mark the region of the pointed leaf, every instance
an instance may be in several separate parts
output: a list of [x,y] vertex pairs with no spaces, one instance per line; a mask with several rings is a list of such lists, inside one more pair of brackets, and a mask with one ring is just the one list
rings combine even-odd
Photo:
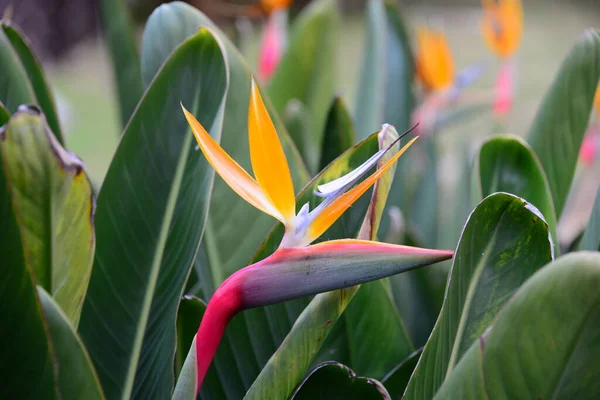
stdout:
[[446,399],[450,398],[471,399],[487,398],[492,399],[592,399],[600,397],[600,386],[595,372],[600,369],[600,348],[597,329],[600,319],[600,254],[583,252],[565,255],[532,276],[504,307],[490,331],[476,340],[436,395],[434,399]]
[[578,248],[579,250],[600,251],[600,187],[597,191],[592,213],[589,220],[587,227],[579,244]]
[[344,365],[333,361],[320,364],[311,372],[299,386],[291,398],[295,400],[340,399],[349,400],[354,399],[358,400],[369,399],[390,399],[389,395],[381,383],[374,379],[369,378],[359,377],[350,369]]
[[100,400],[104,399],[101,386],[88,354],[84,346],[64,312],[47,292],[38,287],[38,294],[44,316],[47,322],[49,338],[53,347],[58,365],[58,385],[61,398],[67,400],[76,400],[81,399]]
[[175,325],[177,307],[199,243],[203,233],[214,172],[195,145],[194,140],[180,107],[180,103],[189,104],[200,122],[209,129],[217,140],[220,135],[224,98],[227,87],[226,67],[220,45],[209,31],[201,30],[177,49],[159,72],[134,113],[122,138],[99,195],[96,219],[97,249],[93,271],[83,311],[79,330],[94,362],[107,398],[168,398],[173,388],[173,362],[176,338]]
[[[334,95],[336,78],[337,43],[336,39],[339,17],[335,0],[321,0],[313,2],[301,12],[295,20],[290,36],[289,44],[268,86],[267,92],[273,103],[275,110],[282,116],[291,99],[297,99],[304,105],[307,114],[306,141],[310,141],[309,148],[319,151],[322,147],[323,137],[323,129],[325,125],[327,116],[327,109]],[[311,171],[316,171],[318,167],[318,158],[308,157],[303,158]],[[295,142],[298,148],[304,147],[301,143]],[[379,126],[375,124],[373,131]]]
[[0,152],[14,211],[20,223],[22,242],[29,268],[35,273],[36,281],[53,296],[73,324],[77,326],[91,272],[95,243],[94,229],[92,221],[94,206],[91,184],[83,168],[83,162],[74,155],[64,150],[50,130],[38,109],[23,106],[0,131]]
[[557,218],[560,218],[574,175],[580,148],[588,122],[596,88],[600,79],[600,32],[593,30],[587,30],[583,37],[579,39],[565,59],[551,87],[546,95],[530,130],[527,141],[539,158],[547,176],[555,207]]
[[59,142],[64,145],[64,136],[61,129],[55,102],[53,95],[39,61],[33,53],[28,39],[20,29],[10,21],[2,20],[1,24],[5,34],[19,58],[23,67],[26,72],[37,102],[44,114],[50,128]]
[[475,177],[477,181],[476,188],[482,198],[496,192],[507,192],[521,197],[534,205],[541,212],[549,226],[554,241],[556,244],[556,218],[552,198],[547,179],[541,164],[527,143],[517,136],[498,136],[488,140],[481,146],[478,156]]
[[2,72],[0,75],[0,100],[9,112],[15,112],[20,105],[25,104],[31,104],[35,103],[35,95],[31,83],[28,78],[27,73],[20,60],[18,54],[13,47],[10,41],[4,32],[4,30],[0,30],[0,69]]
[[547,225],[537,209],[522,199],[505,193],[497,193],[485,198],[470,215],[459,241],[447,285],[441,312],[405,393],[407,399],[432,398],[446,378],[474,340],[490,325],[502,306],[519,287],[526,280],[537,270],[552,259],[552,244]]
[[100,14],[105,37],[111,58],[116,89],[118,93],[119,110],[122,127],[126,125],[134,110],[143,94],[143,90],[139,56],[136,43],[135,26],[127,8],[127,2],[123,0],[102,0],[100,4]]
[[319,167],[320,170],[326,168],[331,162],[345,151],[350,148],[355,141],[356,134],[352,120],[341,97],[336,96],[333,101],[329,109],[323,135],[323,142]]

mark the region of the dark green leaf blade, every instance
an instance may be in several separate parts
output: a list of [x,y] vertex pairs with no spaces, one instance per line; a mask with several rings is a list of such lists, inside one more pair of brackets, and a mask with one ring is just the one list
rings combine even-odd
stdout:
[[526,280],[537,270],[552,259],[552,245],[547,225],[537,209],[520,198],[504,193],[490,195],[480,203],[470,215],[459,242],[448,281],[443,305],[440,314],[406,391],[406,399],[432,398],[453,368],[474,340],[485,331],[499,311],[501,307],[519,287]]
[[94,202],[91,184],[83,168],[83,162],[60,145],[37,108],[22,106],[0,131],[0,149],[6,181],[10,189],[13,209],[19,221],[23,246],[29,266],[34,273],[37,282],[52,295],[73,324],[77,326],[91,272],[95,246],[93,219]]
[[382,380],[382,382],[392,398],[397,399],[401,398],[422,353],[423,348],[421,348],[410,355],[399,364],[392,369]]
[[124,0],[102,0],[100,4],[100,12],[104,34],[110,53],[116,84],[116,89],[118,93],[119,110],[122,127],[126,125],[134,111],[143,94],[142,77],[133,22]]
[[168,398],[173,386],[173,362],[176,338],[175,325],[178,304],[203,232],[214,171],[196,148],[180,105],[185,104],[215,138],[219,140],[224,97],[227,87],[226,67],[220,45],[208,30],[201,30],[177,49],[159,72],[133,115],[123,136],[100,192],[96,217],[97,249],[92,276],[81,319],[80,332],[94,362],[107,397],[112,398]]
[[0,71],[3,71],[0,75],[0,100],[9,112],[15,112],[20,105],[25,104],[31,104],[35,103],[35,95],[32,88],[25,69],[20,60],[10,41],[2,29],[0,32]]
[[495,192],[507,192],[523,198],[533,204],[543,215],[548,224],[555,243],[556,243],[556,217],[548,182],[541,164],[527,143],[517,136],[507,136],[494,137],[488,140],[481,146],[477,162],[476,172],[479,178],[479,191],[482,199]]
[[49,126],[59,142],[64,146],[64,136],[60,124],[53,95],[39,61],[33,53],[31,47],[27,38],[21,30],[15,25],[9,21],[3,20],[1,24],[5,34],[11,43],[15,52],[17,53],[24,68],[27,74],[38,104],[44,113]]
[[305,379],[299,386],[291,398],[295,400],[305,400],[330,399],[349,400],[354,399],[358,400],[369,399],[390,399],[389,395],[383,385],[375,379],[359,377],[350,369],[344,365],[336,362],[326,362],[317,366]]
[[341,97],[336,96],[333,101],[329,109],[323,135],[323,142],[319,166],[319,170],[323,170],[335,159],[345,151],[351,147],[355,141],[356,135],[351,118]]
[[600,32],[593,30],[587,30],[583,36],[574,46],[563,63],[551,87],[546,95],[530,130],[527,140],[539,158],[547,176],[555,207],[557,218],[561,215],[571,184],[574,175],[580,148],[588,122],[596,88],[600,79]]
[[0,398],[34,398],[55,399],[59,397],[55,386],[54,367],[54,354],[46,335],[47,328],[44,323],[40,306],[32,279],[26,263],[21,240],[21,233],[13,211],[11,197],[4,175],[3,168],[0,168],[0,220],[2,224],[0,231],[0,257],[2,268],[0,276],[0,314],[3,319],[3,327],[0,331],[0,340],[7,344],[0,354],[0,373],[3,379],[0,389]]
[[600,385],[596,375],[600,367],[600,346],[598,326],[600,322],[600,255],[596,253],[581,252],[567,255],[544,268],[527,281],[500,313],[490,332],[475,341],[463,359],[436,395],[435,399],[462,398],[517,399],[594,399],[600,397]]
[[61,398],[67,400],[77,400],[81,399],[92,400],[103,400],[104,396],[97,376],[83,344],[77,335],[67,317],[49,294],[41,288],[38,288],[38,294],[44,316],[47,322],[49,337],[56,355],[58,375],[58,384]]

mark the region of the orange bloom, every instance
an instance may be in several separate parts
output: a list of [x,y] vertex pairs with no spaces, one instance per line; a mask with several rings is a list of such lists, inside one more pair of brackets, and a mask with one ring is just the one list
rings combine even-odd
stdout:
[[502,58],[507,58],[514,54],[520,43],[522,35],[523,25],[523,14],[521,0],[482,0],[482,5],[484,13],[483,19],[481,27],[484,40],[490,49],[497,55]]
[[261,7],[268,13],[269,13],[278,9],[280,9],[289,8],[292,2],[292,0],[260,0]]
[[417,40],[416,67],[417,77],[427,89],[434,91],[440,91],[448,88],[452,85],[454,78],[454,62],[445,35],[441,32],[436,31],[426,28],[420,28],[417,33]]

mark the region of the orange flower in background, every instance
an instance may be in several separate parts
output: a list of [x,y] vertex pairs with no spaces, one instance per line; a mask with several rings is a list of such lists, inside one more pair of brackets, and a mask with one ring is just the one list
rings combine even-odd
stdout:
[[455,76],[454,69],[454,62],[445,35],[441,32],[426,28],[420,28],[417,33],[416,71],[418,78],[426,88],[432,91],[441,91],[448,88],[452,85]]
[[289,8],[292,2],[292,0],[261,0],[260,3],[262,8],[268,13],[269,13],[278,9],[285,9]]
[[507,58],[514,54],[520,43],[522,35],[523,25],[523,14],[521,0],[482,0],[482,5],[484,12],[482,24],[482,33],[485,42],[492,51],[501,58]]

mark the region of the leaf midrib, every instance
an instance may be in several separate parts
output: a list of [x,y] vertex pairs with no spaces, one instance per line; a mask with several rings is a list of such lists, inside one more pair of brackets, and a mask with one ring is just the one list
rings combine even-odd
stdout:
[[[126,373],[126,378],[124,387],[121,398],[124,400],[130,399],[134,384],[137,369],[153,298],[159,274],[163,256],[168,236],[168,232],[172,222],[179,193],[183,178],[186,163],[189,155],[191,143],[191,135],[187,133],[183,141],[180,155],[171,187],[169,191],[165,212],[163,217],[156,247],[149,276],[148,285],[144,295],[141,312],[133,342],[131,358]],[[195,103],[194,109],[197,108]]]

